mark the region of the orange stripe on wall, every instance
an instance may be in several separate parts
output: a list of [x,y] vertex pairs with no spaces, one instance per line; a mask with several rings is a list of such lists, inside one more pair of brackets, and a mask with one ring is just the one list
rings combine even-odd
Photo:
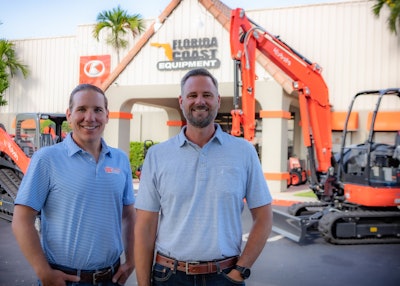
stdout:
[[264,173],[264,175],[265,179],[270,180],[277,181],[286,180],[290,179],[290,174],[287,172],[283,172],[285,173]]
[[[331,122],[332,130],[342,130],[344,129],[347,112],[331,112]],[[350,131],[354,131],[358,130],[358,121],[359,116],[358,112],[352,112],[349,119],[348,126],[348,130]]]
[[167,126],[184,126],[186,123],[183,121],[175,120],[177,121],[171,120],[170,120],[166,122]]
[[290,119],[291,117],[291,113],[287,111],[281,110],[275,111],[271,111],[261,110],[260,113],[260,117],[263,118],[279,118]]
[[[377,116],[375,121],[374,130],[379,131],[396,131],[400,130],[400,112],[394,111],[389,111],[385,112],[383,111],[377,113]],[[373,112],[369,112],[368,116],[367,127],[366,125],[367,130],[370,130],[370,128],[372,117]]]
[[133,117],[132,113],[126,112],[109,112],[109,118],[112,119],[132,119]]

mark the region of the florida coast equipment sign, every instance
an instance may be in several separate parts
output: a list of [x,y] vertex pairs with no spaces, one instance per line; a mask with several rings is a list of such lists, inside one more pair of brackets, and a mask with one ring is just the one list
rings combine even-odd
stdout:
[[172,41],[172,46],[168,43],[151,43],[151,46],[165,49],[164,53],[168,60],[169,61],[159,61],[157,64],[157,69],[161,71],[184,70],[202,67],[210,69],[220,68],[220,61],[217,57],[218,42],[216,37],[212,37],[210,38],[177,39]]

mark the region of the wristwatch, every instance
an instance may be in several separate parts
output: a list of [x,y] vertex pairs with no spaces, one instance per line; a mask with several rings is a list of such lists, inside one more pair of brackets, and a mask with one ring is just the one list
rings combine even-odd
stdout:
[[250,268],[243,267],[238,265],[237,266],[236,264],[234,269],[235,269],[239,271],[243,279],[246,279],[250,277],[251,272]]

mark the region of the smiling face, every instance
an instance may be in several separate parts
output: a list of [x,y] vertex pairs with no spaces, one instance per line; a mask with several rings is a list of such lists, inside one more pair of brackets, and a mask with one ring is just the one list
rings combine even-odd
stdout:
[[100,144],[101,137],[105,127],[108,122],[108,118],[109,113],[106,105],[105,96],[97,91],[90,89],[82,89],[72,95],[70,107],[68,108],[66,113],[69,124],[70,123],[72,130],[72,136],[74,140],[81,148],[85,149],[85,146],[93,146],[93,144]]
[[202,75],[196,75],[188,78],[185,83],[182,89],[182,95],[179,96],[179,101],[182,112],[187,121],[188,125],[198,128],[204,128],[213,124],[213,122],[217,115],[220,105],[220,97],[217,88],[210,77]]

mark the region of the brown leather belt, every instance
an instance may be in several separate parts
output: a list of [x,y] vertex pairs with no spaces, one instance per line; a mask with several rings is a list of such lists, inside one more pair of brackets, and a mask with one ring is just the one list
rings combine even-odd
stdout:
[[70,275],[80,276],[80,283],[90,283],[94,285],[96,285],[99,283],[104,282],[108,282],[112,281],[112,277],[117,271],[120,265],[120,261],[119,260],[111,267],[93,271],[87,270],[82,270],[81,269],[80,274],[78,270],[71,270],[61,266],[53,264],[50,264],[53,269],[56,269]]
[[158,253],[156,256],[156,263],[169,268],[174,271],[175,269],[184,272],[188,275],[196,275],[216,273],[231,267],[235,266],[238,259],[237,257],[231,257],[226,259],[206,262],[188,262],[178,261],[172,258],[167,257],[162,255]]

